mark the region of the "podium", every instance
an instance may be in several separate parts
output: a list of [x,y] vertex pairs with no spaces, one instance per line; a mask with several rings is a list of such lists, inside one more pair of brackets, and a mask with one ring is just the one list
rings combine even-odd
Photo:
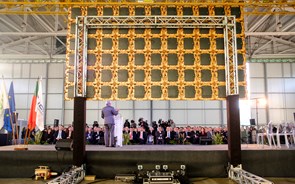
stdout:
[[122,147],[123,137],[123,117],[119,114],[116,116],[114,116],[115,124],[114,136],[116,141],[116,147]]

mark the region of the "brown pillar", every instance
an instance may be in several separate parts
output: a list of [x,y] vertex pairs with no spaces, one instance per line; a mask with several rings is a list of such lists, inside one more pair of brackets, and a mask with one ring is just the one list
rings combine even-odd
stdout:
[[75,97],[74,100],[74,126],[73,145],[73,165],[80,167],[81,165],[85,163],[86,152],[85,151],[85,139],[86,111],[86,98],[82,97]]
[[227,105],[227,117],[228,137],[228,151],[229,163],[234,166],[241,164],[241,151],[240,132],[240,123],[239,104],[239,95],[231,95],[226,97]]

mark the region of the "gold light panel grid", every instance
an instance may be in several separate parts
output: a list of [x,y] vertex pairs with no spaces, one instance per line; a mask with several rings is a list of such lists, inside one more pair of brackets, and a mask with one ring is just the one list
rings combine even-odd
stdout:
[[[144,29],[134,28],[118,28],[110,29],[108,28],[104,29],[88,29],[88,36],[87,99],[102,100],[108,99],[117,100],[222,100],[226,97],[225,86],[224,42],[223,29],[212,29],[198,28],[191,29],[187,28],[148,28]],[[75,17],[82,15],[86,16],[119,15],[128,15],[132,16],[137,15],[147,16],[152,15],[175,15],[179,16],[186,15],[208,15],[212,16],[217,15],[236,15],[237,29],[238,66],[239,74],[239,89],[241,97],[245,97],[246,92],[245,59],[245,55],[243,7],[219,7],[211,6],[205,7],[191,6],[98,6],[96,7],[82,7],[72,8],[69,14],[67,44],[67,63],[65,89],[65,99],[71,99],[74,95],[74,54],[75,32]]]

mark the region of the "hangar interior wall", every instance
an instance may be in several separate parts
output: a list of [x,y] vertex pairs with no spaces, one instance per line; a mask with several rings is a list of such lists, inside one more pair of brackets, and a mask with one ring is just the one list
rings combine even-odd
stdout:
[[[43,76],[43,98],[46,109],[46,124],[51,125],[55,119],[59,119],[61,123],[66,125],[71,123],[73,119],[73,101],[64,101],[65,63],[16,63],[12,64],[6,63],[0,63],[0,76],[4,75],[7,91],[12,80],[14,82],[14,86],[17,111],[20,119],[27,119],[29,113],[32,97],[35,87],[36,80],[39,76]],[[295,63],[249,63],[249,86],[250,98],[257,98],[268,96],[267,105],[258,104],[259,118],[259,125],[265,124],[269,119],[276,124],[282,121],[294,121],[293,113],[295,112]],[[177,125],[206,125],[211,126],[226,125],[226,110],[225,101],[186,101],[175,100],[171,101],[116,101],[112,104],[122,110],[120,112],[124,118],[138,120],[141,116],[149,122],[162,118],[164,121],[170,118],[175,121]],[[92,124],[96,119],[101,125],[102,121],[100,117],[100,110],[104,105],[106,101],[87,101],[87,123]],[[256,117],[255,101],[250,101],[252,119]],[[248,120],[243,120],[240,124],[249,124]],[[246,113],[241,110],[241,114]]]

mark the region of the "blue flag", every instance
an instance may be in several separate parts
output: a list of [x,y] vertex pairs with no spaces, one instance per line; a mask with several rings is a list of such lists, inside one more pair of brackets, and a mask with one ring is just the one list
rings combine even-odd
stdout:
[[10,116],[9,109],[5,109],[4,118],[4,127],[3,125],[4,129],[5,129],[9,132],[12,132],[11,120]]
[[[4,126],[3,126],[8,132],[12,132],[12,121],[11,117],[10,108],[8,104],[8,107],[4,108],[4,118],[3,116]],[[7,96],[8,100],[8,102],[10,105],[10,100],[9,96],[11,95],[10,93],[11,89],[9,91],[9,95]],[[13,95],[13,101],[14,99],[14,93]],[[13,86],[12,84],[10,87],[12,86],[12,88],[13,88]],[[15,109],[15,104],[14,107]],[[12,89],[12,91],[14,90]]]
[[9,91],[8,96],[9,104],[10,108],[10,112],[13,113],[16,111],[15,106],[15,102],[14,91],[14,87],[13,82],[11,82]]

